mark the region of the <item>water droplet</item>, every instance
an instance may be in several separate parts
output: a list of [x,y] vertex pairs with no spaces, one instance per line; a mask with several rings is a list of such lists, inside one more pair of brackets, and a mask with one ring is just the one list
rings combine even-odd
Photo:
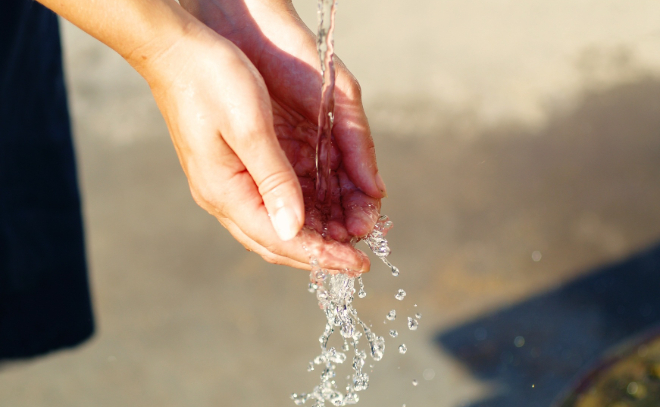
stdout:
[[428,381],[432,380],[435,376],[435,372],[433,369],[429,368],[428,368],[423,371],[423,378]]
[[398,268],[394,266],[393,265],[391,269],[392,275],[396,277],[399,276],[400,272]]
[[317,270],[314,276],[317,281],[322,282],[326,279],[327,276],[324,270]]
[[348,392],[344,400],[345,404],[356,404],[359,402],[359,398],[358,394],[352,392]]
[[327,308],[330,304],[329,293],[324,288],[320,287],[316,291],[317,301],[318,299],[319,304],[323,309]]
[[514,340],[514,345],[518,348],[520,348],[524,346],[525,344],[525,338],[521,336],[517,336]]
[[332,366],[323,370],[321,377],[322,381],[327,382],[331,379],[335,377],[336,374]]
[[293,393],[291,396],[291,398],[294,402],[294,404],[299,405],[303,405],[307,400],[307,395],[304,393],[300,395]]
[[402,300],[403,300],[406,295],[406,293],[403,289],[399,289],[396,295],[395,296],[396,299],[401,301]]
[[355,374],[353,377],[353,388],[357,391],[362,391],[367,389],[369,384],[369,376],[365,373],[358,373],[360,374]]
[[[310,277],[309,291],[316,294],[320,307],[326,315],[327,323],[323,334],[318,338],[323,352],[308,364],[308,372],[319,366],[321,381],[311,393],[291,396],[297,406],[312,401],[312,407],[326,407],[328,401],[334,406],[343,406],[355,404],[360,400],[356,393],[369,387],[369,376],[364,371],[368,353],[374,361],[382,360],[385,350],[385,339],[372,331],[369,325],[360,320],[357,311],[352,305],[354,297],[363,298],[367,295],[361,276],[349,272],[332,274],[321,268],[317,259],[304,247],[311,258],[310,263],[312,270]],[[400,271],[385,258],[391,252],[384,234],[392,226],[386,217],[381,217],[371,233],[364,240],[370,248],[391,270],[393,275],[398,275]],[[352,346],[356,354],[352,358],[353,375],[347,378],[346,392],[338,391],[339,386],[336,379],[336,366],[345,362]],[[337,330],[343,340],[340,351],[328,345],[329,339]],[[358,342],[364,335],[368,343],[364,350],[358,349]],[[386,317],[392,322],[396,317],[396,311],[392,310]],[[402,299],[407,294],[400,289],[397,293],[397,298]],[[390,331],[390,335],[398,336],[397,331]]]
[[364,366],[365,362],[364,358],[363,358],[358,355],[355,355],[353,359],[353,364],[352,366],[354,370],[359,371]]
[[390,330],[390,336],[394,338],[398,336],[398,332],[395,330]]
[[410,317],[408,317],[408,328],[411,330],[417,330],[418,326],[418,322],[417,320]]
[[486,329],[482,327],[477,327],[474,332],[474,336],[476,340],[481,341],[485,340],[487,338],[488,334]]
[[342,405],[344,400],[344,396],[340,393],[339,392],[335,392],[330,396],[329,401],[336,406],[340,406]]
[[638,391],[640,386],[635,382],[630,382],[627,387],[627,393],[631,395],[635,395]]
[[413,386],[417,386],[418,384],[418,382],[415,378],[414,380],[413,378],[412,383]]
[[346,360],[346,356],[344,353],[338,352],[328,358],[329,361],[333,363],[341,364]]
[[355,330],[355,326],[351,323],[346,323],[341,325],[341,332],[340,330],[341,335],[345,338],[349,338],[353,337]]
[[371,344],[371,355],[373,359],[377,361],[381,360],[384,354],[385,348],[385,341],[383,337],[376,337]]
[[358,296],[359,298],[363,298],[367,296],[365,289],[364,291],[364,286],[362,278],[362,276],[356,277],[359,284],[360,290],[359,288]]
[[405,344],[401,344],[398,349],[399,349],[399,353],[404,354],[407,352],[407,346]]
[[417,319],[421,319],[422,315],[421,313],[416,313],[415,316]]

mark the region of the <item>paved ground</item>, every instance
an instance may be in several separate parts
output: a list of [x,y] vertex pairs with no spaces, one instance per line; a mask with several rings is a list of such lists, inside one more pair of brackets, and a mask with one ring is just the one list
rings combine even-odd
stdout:
[[[359,302],[359,310],[384,334],[391,326],[381,325],[386,311],[397,305],[401,315],[419,310],[423,314],[419,331],[388,341],[386,358],[374,367],[372,388],[361,397],[363,406],[517,407],[548,406],[567,384],[609,348],[660,323],[660,302],[656,293],[660,271],[660,28],[657,23],[660,5],[653,1],[512,1],[374,2],[354,0],[340,3],[337,44],[340,55],[362,81],[389,195],[383,210],[396,222],[391,235],[392,259],[403,271],[397,280],[378,264],[365,280],[369,297]],[[306,289],[306,274],[269,265],[242,249],[215,221],[193,203],[161,119],[143,82],[120,58],[67,24],[64,28],[69,84],[82,177],[98,331],[94,339],[83,347],[25,363],[6,365],[0,371],[0,405],[13,407],[106,406],[289,406],[288,393],[309,389],[316,378],[304,369],[315,351],[324,320]],[[307,21],[313,21],[315,4],[296,2]],[[392,295],[399,286],[409,291],[405,301],[396,305]],[[392,351],[401,340],[409,346],[405,357]]]

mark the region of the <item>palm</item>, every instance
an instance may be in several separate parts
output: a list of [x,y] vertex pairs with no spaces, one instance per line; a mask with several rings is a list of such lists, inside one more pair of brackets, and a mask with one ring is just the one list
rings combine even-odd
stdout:
[[[314,186],[316,174],[315,155],[317,135],[317,120],[320,98],[321,78],[314,37],[301,21],[292,19],[290,15],[273,13],[270,9],[260,9],[254,6],[252,11],[244,9],[239,20],[228,23],[226,13],[207,12],[202,20],[220,34],[233,42],[248,56],[260,73],[268,88],[271,99],[275,129],[281,145],[299,178],[305,199],[306,224],[321,232],[322,221],[314,204],[316,192]],[[339,61],[337,72],[337,86],[333,137],[331,194],[332,200],[331,214],[327,227],[328,236],[339,241],[347,241],[353,236],[363,236],[374,226],[380,205],[381,191],[367,181],[375,166],[372,144],[355,81]]]

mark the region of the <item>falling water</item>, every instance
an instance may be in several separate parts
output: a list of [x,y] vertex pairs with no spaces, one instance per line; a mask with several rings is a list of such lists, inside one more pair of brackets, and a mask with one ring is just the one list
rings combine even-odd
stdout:
[[[350,273],[330,274],[320,267],[316,259],[311,260],[310,291],[315,292],[320,307],[325,313],[327,321],[323,334],[319,338],[321,353],[310,362],[308,371],[316,370],[315,365],[321,368],[320,383],[310,393],[292,394],[291,398],[296,405],[301,405],[310,400],[314,400],[313,407],[325,406],[325,400],[336,406],[355,404],[359,401],[358,392],[368,389],[369,383],[369,374],[363,371],[368,353],[374,361],[382,360],[385,350],[385,338],[376,334],[359,317],[353,303],[355,292],[355,279],[359,282],[359,298],[366,296],[361,277],[353,277]],[[387,247],[387,241],[384,236],[391,224],[386,216],[381,216],[373,231],[364,238],[370,247]],[[336,379],[336,366],[342,364],[351,357],[346,352],[352,352],[352,373],[344,391],[338,387]],[[340,351],[328,345],[330,336],[338,330],[343,344]],[[360,346],[363,336],[367,342],[366,350]]]
[[331,169],[330,161],[331,157],[332,135],[332,130],[334,122],[334,100],[335,79],[334,56],[334,43],[333,36],[336,6],[336,0],[319,0],[318,8],[319,22],[317,40],[317,46],[322,72],[322,80],[321,101],[318,118],[318,136],[316,150],[316,163],[317,175],[316,179],[317,207],[325,218],[329,215],[331,202],[329,189]]
[[[326,400],[336,406],[356,404],[359,400],[358,392],[365,390],[369,387],[369,375],[363,371],[368,353],[374,361],[382,360],[385,350],[385,338],[376,334],[358,316],[357,310],[352,305],[356,291],[355,280],[359,283],[358,297],[363,298],[367,296],[362,278],[347,270],[339,274],[331,274],[326,270],[321,268],[317,259],[310,252],[310,263],[311,267],[309,291],[315,293],[320,307],[325,313],[327,321],[324,331],[319,338],[321,353],[308,363],[308,371],[320,370],[320,384],[308,393],[295,394],[290,395],[296,405],[301,405],[311,400],[315,404],[311,407],[324,407]],[[330,154],[332,147],[332,132],[334,117],[334,97],[335,79],[333,34],[336,6],[336,0],[319,0],[319,21],[317,46],[322,72],[322,83],[321,102],[318,119],[318,137],[316,149],[316,195],[315,204],[324,220],[329,218],[331,201],[329,188],[331,175]],[[380,258],[391,270],[393,276],[399,276],[399,270],[386,259],[391,251],[385,236],[392,225],[387,216],[380,216],[373,230],[363,239],[374,254]],[[339,389],[336,378],[338,366],[350,359],[352,372],[344,389]],[[338,330],[343,343],[340,349],[329,347],[330,336]],[[396,311],[392,310],[387,317],[392,322],[396,316]],[[405,294],[404,290],[398,290],[397,299],[402,300]],[[404,354],[406,349],[405,345],[401,345],[398,350]],[[399,334],[392,329],[389,336],[395,337]],[[360,347],[363,336],[368,346]]]

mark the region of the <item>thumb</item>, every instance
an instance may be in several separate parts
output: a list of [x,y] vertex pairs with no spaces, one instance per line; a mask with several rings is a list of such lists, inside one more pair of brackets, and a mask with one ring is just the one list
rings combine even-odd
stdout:
[[276,136],[272,122],[271,116],[265,113],[257,115],[263,120],[241,121],[240,129],[233,127],[231,133],[225,136],[225,140],[240,159],[255,183],[277,235],[283,240],[287,241],[295,237],[304,224],[304,204],[302,191],[297,177],[286,155],[282,149]]
[[261,195],[272,224],[280,239],[287,241],[295,237],[304,224],[304,203],[301,188],[297,177],[278,143],[274,148],[280,151],[265,151],[263,155],[268,155],[265,160],[246,165],[256,184]]
[[227,84],[227,94],[231,95],[231,103],[225,111],[227,115],[224,125],[223,138],[238,157],[255,183],[275,230],[280,238],[285,241],[294,238],[304,224],[304,202],[301,188],[297,177],[275,134],[272,106],[267,88],[260,74],[247,58],[236,48],[243,69],[236,69],[234,79]]

